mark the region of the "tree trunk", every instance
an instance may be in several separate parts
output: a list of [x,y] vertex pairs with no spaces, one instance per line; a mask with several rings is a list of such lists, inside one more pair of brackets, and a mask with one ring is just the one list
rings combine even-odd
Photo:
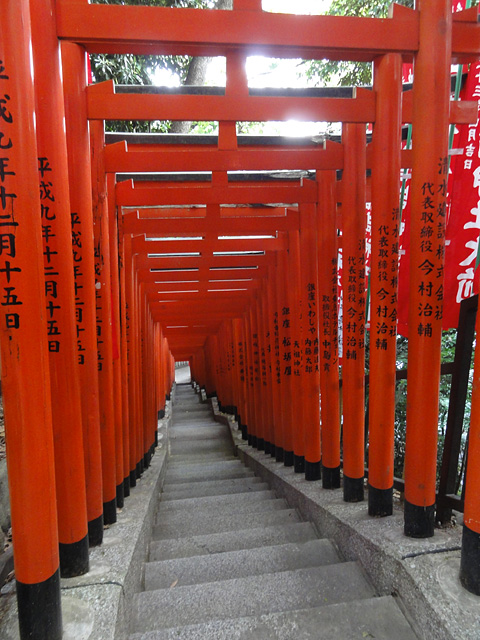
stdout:
[[[186,79],[184,85],[189,86],[195,86],[204,85],[208,65],[213,58],[207,57],[193,57],[190,63]],[[170,133],[182,134],[189,133],[192,126],[192,121],[173,121],[170,128]],[[216,10],[233,10],[233,0],[219,0],[216,4]]]

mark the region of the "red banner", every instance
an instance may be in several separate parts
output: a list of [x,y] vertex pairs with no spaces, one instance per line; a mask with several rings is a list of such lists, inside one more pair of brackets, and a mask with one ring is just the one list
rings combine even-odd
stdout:
[[[478,250],[480,227],[480,134],[479,117],[474,124],[459,126],[454,140],[450,180],[450,207],[446,235],[444,305],[443,328],[456,327],[458,323],[459,307],[461,301],[473,295],[474,291],[474,276]],[[471,65],[466,84],[461,97],[465,100],[478,100],[480,96],[480,62]]]

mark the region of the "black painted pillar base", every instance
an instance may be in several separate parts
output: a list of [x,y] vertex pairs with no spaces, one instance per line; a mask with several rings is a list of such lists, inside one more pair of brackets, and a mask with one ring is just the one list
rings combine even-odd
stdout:
[[137,480],[140,479],[143,472],[142,465],[143,467],[143,460],[136,463],[136,476]]
[[217,396],[216,391],[214,391],[210,393],[207,393],[207,398],[210,399]]
[[61,578],[69,578],[83,575],[89,571],[89,543],[88,534],[83,538],[76,542],[67,544],[59,543],[60,569]]
[[162,409],[158,411],[158,419],[160,420],[164,418],[165,416],[165,409]]
[[385,517],[393,514],[393,487],[386,489],[378,489],[369,484],[368,487],[368,515],[375,517]]
[[283,457],[284,466],[288,467],[292,467],[294,464],[294,455],[293,451],[284,451],[284,459]]
[[171,397],[170,393],[169,393],[167,394],[166,395],[166,400],[169,401],[170,401]]
[[129,497],[130,495],[130,479],[128,475],[125,479],[124,477],[123,485],[124,483],[124,497]]
[[317,481],[321,479],[321,461],[313,462],[305,461],[305,479],[308,481]]
[[276,458],[276,447],[274,443],[270,443],[270,455],[272,458]]
[[103,540],[103,528],[104,524],[103,519],[103,514],[98,517],[88,522],[88,532],[89,546],[92,547],[102,544]]
[[460,573],[460,580],[463,586],[470,592],[476,595],[480,595],[480,534],[474,531],[464,524],[463,526],[462,545]]
[[118,485],[116,487],[116,504],[117,508],[123,508],[124,504],[124,490],[123,481]]
[[247,436],[247,442],[249,446],[252,446],[252,437],[253,437],[251,433],[248,433]]
[[334,467],[332,468],[323,466],[322,488],[327,489],[339,489],[341,484],[340,479],[340,466]]
[[284,451],[283,447],[276,446],[275,449],[275,458],[277,462],[284,462]]
[[343,498],[345,502],[359,502],[364,500],[364,478],[351,478],[344,475],[343,480]]
[[257,448],[257,440],[258,442],[257,436],[253,435],[251,437],[251,445],[253,448]]
[[222,405],[220,401],[218,399],[218,410],[223,413],[224,413],[224,410]]
[[248,440],[248,434],[247,425],[243,424],[240,423],[240,427],[242,440]]
[[263,451],[265,447],[265,442],[263,438],[257,438],[256,447],[259,451]]
[[155,435],[154,444],[152,446],[153,449],[158,447],[158,430],[155,430]]
[[405,500],[404,507],[404,532],[406,536],[416,538],[426,538],[434,536],[434,526],[435,504],[425,507],[415,505]]
[[299,456],[295,454],[294,455],[294,472],[297,473],[304,473],[305,471],[305,460],[304,456]]
[[266,455],[270,455],[271,449],[271,445],[269,441],[265,440],[264,443],[264,450]]
[[24,584],[17,579],[16,586],[20,632],[20,639],[25,640],[62,640],[62,619],[60,589],[60,570],[58,569],[52,576],[43,582],[32,584]]
[[117,521],[116,502],[115,498],[110,501],[103,504],[103,517],[105,525],[113,524]]
[[130,487],[135,487],[136,485],[136,469],[130,471],[129,481],[130,483]]
[[148,451],[144,454],[143,461],[144,469],[147,469],[150,465],[151,455],[150,451]]

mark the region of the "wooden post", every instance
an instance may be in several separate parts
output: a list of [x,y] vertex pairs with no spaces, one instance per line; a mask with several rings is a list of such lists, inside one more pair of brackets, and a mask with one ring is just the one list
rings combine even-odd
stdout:
[[321,393],[322,470],[323,474],[322,485],[325,489],[340,488],[340,408],[339,385],[338,336],[338,284],[337,261],[336,188],[336,177],[334,171],[317,172],[318,190],[318,250],[320,323],[320,362],[321,368],[320,385]]
[[283,461],[285,466],[294,466],[294,461],[292,390],[291,378],[292,374],[293,341],[292,334],[290,306],[286,283],[288,264],[286,252],[282,251],[279,255],[277,282],[277,293],[278,315],[282,396],[282,404],[281,408],[283,439]]
[[47,327],[46,322],[40,208],[38,193],[37,148],[35,130],[35,103],[30,52],[30,16],[28,0],[5,0],[0,5],[0,166],[0,215],[1,227],[0,280],[1,294],[0,317],[0,338],[9,484],[20,636],[22,640],[60,640],[62,632],[57,516],[49,366],[46,339]]
[[98,368],[102,457],[103,497],[104,524],[111,524],[117,521],[116,509],[117,482],[116,471],[115,422],[113,395],[112,311],[111,300],[110,255],[106,183],[103,153],[104,143],[103,121],[95,121],[90,123],[92,162],[92,193],[94,224],[95,262],[95,276],[97,324]]
[[117,507],[122,508],[124,504],[124,482],[126,475],[126,469],[124,469],[124,439],[122,381],[121,342],[120,333],[121,329],[120,308],[119,256],[118,243],[119,231],[118,233],[117,210],[115,203],[115,175],[110,173],[106,175],[107,181],[107,218],[109,230],[109,249],[111,284],[111,309],[112,319],[111,323],[112,335],[112,356],[113,378],[114,410],[115,439],[116,457],[116,491]]
[[287,278],[288,286],[289,312],[291,327],[291,359],[292,419],[294,462],[294,473],[305,473],[305,424],[303,420],[303,405],[305,401],[304,392],[305,394],[303,375],[302,312],[303,293],[300,286],[300,242],[298,230],[291,230],[289,234],[288,265]]
[[[478,490],[480,479],[480,345],[477,340],[474,359],[474,369],[469,438],[468,439],[468,453],[465,495],[460,574],[460,580],[464,587],[476,595],[480,595],[480,494]],[[476,324],[476,335],[480,337],[480,314],[477,309]]]
[[86,55],[83,48],[75,44],[63,42],[62,47],[62,59],[66,131],[72,231],[72,244],[76,313],[76,339],[80,381],[81,409],[85,457],[87,509],[89,542],[91,546],[101,544],[103,537],[103,491],[97,361],[95,282],[92,201],[90,162],[90,147],[85,95],[86,83]]
[[365,195],[366,185],[366,171],[365,150],[366,140],[365,125],[345,124],[343,130],[344,154],[344,168],[342,182],[342,222],[344,299],[343,300],[343,459],[344,501],[355,502],[363,500],[364,494],[364,431],[365,397],[364,381],[365,369],[365,245],[366,211]]
[[316,204],[302,204],[300,208],[300,253],[302,316],[302,330],[301,334],[303,354],[302,371],[302,388],[303,394],[302,421],[304,425],[305,453],[305,476],[307,480],[312,481],[321,479],[320,399],[319,335],[318,330],[318,281]]
[[375,61],[376,119],[374,127],[372,166],[372,244],[371,287],[370,366],[369,389],[369,475],[368,502],[369,516],[387,516],[393,513],[394,432],[396,369],[396,336],[400,216],[399,203],[399,187],[401,140],[401,85],[402,77],[401,56],[388,54]]
[[[59,47],[53,15],[54,7],[51,0],[31,0],[32,39],[35,74],[36,114],[39,187],[41,208],[47,318],[47,341],[52,389],[52,413],[54,436],[61,577],[72,577],[89,572],[89,561],[84,458],[78,367],[77,363],[73,260],[72,256],[68,170],[64,123],[65,119]],[[50,69],[48,74],[41,73],[46,68]]]
[[413,107],[412,135],[413,139],[413,158],[411,198],[409,328],[405,468],[405,535],[413,537],[431,537],[434,533],[439,384],[440,379],[443,290],[444,242],[446,218],[446,198],[448,171],[448,129],[449,113],[452,11],[450,0],[420,0],[419,5],[420,34],[419,49],[414,61]]

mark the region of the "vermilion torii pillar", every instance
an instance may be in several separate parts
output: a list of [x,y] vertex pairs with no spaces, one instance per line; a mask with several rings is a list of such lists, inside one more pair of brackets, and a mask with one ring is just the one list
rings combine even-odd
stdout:
[[401,56],[388,54],[375,62],[375,88],[377,96],[377,115],[374,127],[372,171],[372,254],[371,277],[370,379],[369,390],[369,514],[373,516],[390,516],[393,511],[394,429],[395,413],[397,293],[398,289],[398,266],[400,226],[399,187],[401,143]]
[[116,500],[117,492],[123,492],[123,479],[120,485],[117,477],[115,435],[115,421],[113,395],[113,371],[112,326],[110,262],[110,255],[106,179],[103,160],[104,137],[103,122],[98,121],[90,123],[92,162],[92,197],[93,205],[95,256],[95,279],[97,323],[98,371],[100,410],[100,428],[102,448],[103,514],[105,524],[113,524],[117,518],[117,505]]
[[365,317],[366,307],[365,284],[365,244],[366,210],[365,201],[366,179],[365,149],[366,143],[365,125],[345,124],[342,135],[345,149],[345,158],[342,182],[343,278],[344,283],[343,320],[343,458],[344,501],[355,502],[363,500],[364,494],[364,417],[365,387],[364,383],[365,367]]
[[84,91],[86,87],[86,55],[83,47],[65,41],[62,45],[62,58],[65,111],[65,119],[68,159],[72,232],[72,243],[76,312],[76,341],[81,393],[81,408],[85,459],[88,529],[90,546],[100,545],[103,539],[103,493],[97,361],[94,254],[89,134]]
[[410,274],[408,367],[407,390],[408,395],[407,410],[405,462],[405,535],[413,537],[433,537],[434,529],[439,386],[440,375],[443,292],[444,243],[446,219],[446,201],[448,170],[448,140],[452,15],[450,0],[419,0],[419,49],[414,61],[413,110],[413,157],[411,193]]
[[[480,351],[477,337],[477,346],[475,350],[473,385],[468,452],[463,530],[462,537],[462,547],[460,571],[460,580],[464,587],[476,595],[480,595],[480,493],[478,489],[480,485],[480,466],[479,462],[480,454]],[[480,337],[480,314],[477,310],[476,325],[476,335]]]
[[123,420],[124,416],[122,386],[122,360],[120,330],[121,332],[119,262],[117,209],[115,205],[115,174],[107,174],[107,203],[111,284],[112,341],[114,409],[115,431],[116,463],[117,507],[122,509],[124,500],[127,469],[128,465],[124,466],[125,459],[124,450],[124,425]]
[[300,248],[299,231],[293,230],[288,233],[289,242],[287,275],[289,319],[291,331],[291,358],[290,362],[291,370],[290,382],[291,386],[292,421],[291,425],[293,438],[293,452],[294,472],[299,473],[305,473],[305,425],[303,421],[302,410],[304,390],[302,383],[302,361],[303,357],[301,325],[302,321],[301,314],[302,292],[300,286]]
[[319,289],[318,294],[319,318],[320,360],[321,373],[320,378],[321,402],[322,443],[322,487],[326,489],[340,488],[340,407],[339,384],[338,335],[338,290],[337,257],[338,251],[336,213],[336,176],[334,171],[317,172],[318,190],[318,247]]
[[36,101],[37,145],[45,278],[45,290],[47,314],[47,340],[52,388],[52,414],[54,433],[61,576],[66,578],[86,573],[89,569],[89,561],[84,459],[79,377],[77,360],[73,260],[72,253],[67,152],[64,123],[65,118],[59,47],[53,20],[54,4],[51,0],[30,0]]
[[302,328],[301,333],[301,347],[303,351],[303,359],[301,369],[301,375],[303,396],[302,419],[304,423],[305,453],[305,476],[307,480],[312,481],[321,479],[320,399],[319,335],[318,330],[318,274],[317,251],[317,209],[315,203],[300,205],[300,257]]
[[60,640],[62,633],[58,537],[54,457],[44,284],[40,207],[38,192],[37,150],[34,119],[35,105],[32,75],[29,0],[4,0],[0,5],[0,185],[1,250],[0,255],[0,337],[9,483],[20,635],[23,640]]

